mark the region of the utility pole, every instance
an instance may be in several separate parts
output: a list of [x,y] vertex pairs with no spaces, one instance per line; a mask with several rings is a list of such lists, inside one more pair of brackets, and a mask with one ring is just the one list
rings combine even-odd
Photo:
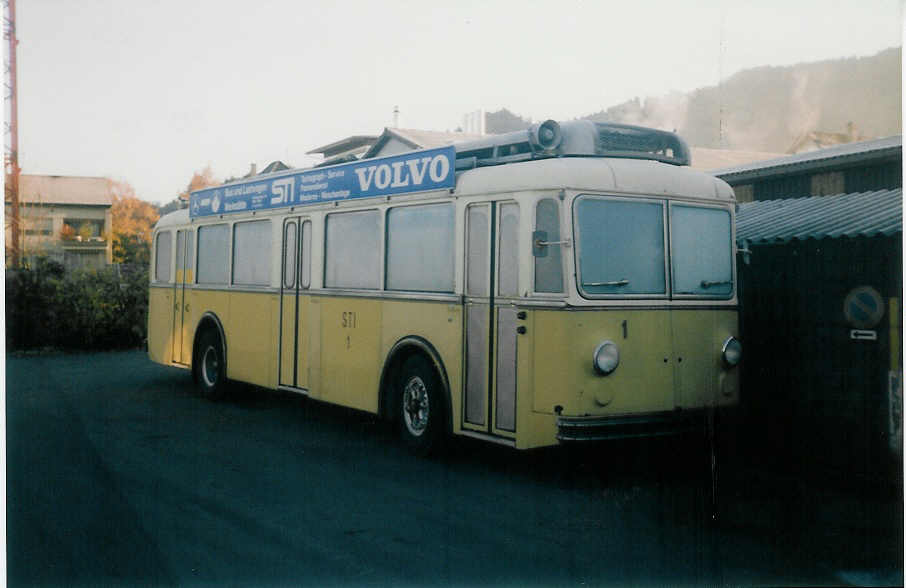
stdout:
[[4,36],[9,42],[7,61],[5,71],[7,77],[5,102],[9,103],[9,118],[6,124],[9,140],[4,159],[6,178],[6,199],[10,204],[10,216],[8,220],[11,229],[10,258],[12,267],[18,267],[20,255],[20,224],[19,191],[18,138],[16,52],[18,41],[16,34],[15,0],[5,0],[6,13],[4,25]]

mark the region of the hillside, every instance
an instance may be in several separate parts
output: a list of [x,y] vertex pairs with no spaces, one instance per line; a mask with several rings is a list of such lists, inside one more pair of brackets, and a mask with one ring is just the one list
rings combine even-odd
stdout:
[[[706,87],[687,93],[674,93],[664,96],[632,100],[580,118],[598,121],[621,122],[678,131],[692,146],[781,153],[787,152],[798,139],[808,132],[846,133],[848,123],[853,122],[852,140],[857,140],[901,134],[901,48],[892,48],[870,57],[837,59],[782,67],[761,67],[739,71],[719,86]],[[494,128],[489,114],[488,132],[505,132]],[[507,130],[512,130],[512,122],[516,115],[507,116]]]

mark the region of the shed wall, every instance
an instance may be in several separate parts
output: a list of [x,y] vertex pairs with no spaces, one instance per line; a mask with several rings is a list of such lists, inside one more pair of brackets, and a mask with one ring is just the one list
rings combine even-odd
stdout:
[[[891,334],[890,299],[902,297],[902,250],[901,233],[892,237],[824,239],[754,246],[750,265],[740,264],[741,333],[745,348],[742,378],[743,425],[754,455],[779,467],[800,471],[812,468],[871,476],[887,476],[895,459],[889,450],[888,372],[891,368],[891,336],[899,343],[893,347],[897,356],[902,348],[902,313],[892,319],[899,330]],[[870,285],[881,294],[887,310],[876,329],[877,341],[858,341],[850,338],[851,325],[846,322],[843,309],[846,296],[855,286]]]

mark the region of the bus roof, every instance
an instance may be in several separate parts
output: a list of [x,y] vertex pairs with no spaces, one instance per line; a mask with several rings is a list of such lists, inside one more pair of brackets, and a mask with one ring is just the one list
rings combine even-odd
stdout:
[[439,148],[413,151],[381,158],[366,159],[329,166],[281,171],[193,192],[190,196],[188,218],[218,217],[228,213],[258,211],[447,189],[458,194],[495,193],[505,191],[557,188],[609,190],[627,193],[733,200],[732,190],[722,181],[689,168],[689,151],[684,141],[673,133],[624,125],[575,121],[561,124],[549,120],[525,130]]

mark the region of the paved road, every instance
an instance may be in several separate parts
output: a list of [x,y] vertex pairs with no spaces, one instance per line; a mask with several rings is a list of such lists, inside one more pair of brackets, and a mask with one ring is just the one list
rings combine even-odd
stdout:
[[557,449],[522,453],[459,439],[442,459],[423,460],[408,455],[389,428],[369,416],[278,393],[242,387],[229,401],[214,403],[195,397],[186,372],[151,364],[142,352],[22,357],[7,358],[8,569],[9,585],[543,585],[853,584],[902,582],[902,509],[897,499],[827,491],[818,500],[812,487],[747,468],[721,469],[714,484],[709,464],[695,442],[658,441],[613,444],[575,453]]

